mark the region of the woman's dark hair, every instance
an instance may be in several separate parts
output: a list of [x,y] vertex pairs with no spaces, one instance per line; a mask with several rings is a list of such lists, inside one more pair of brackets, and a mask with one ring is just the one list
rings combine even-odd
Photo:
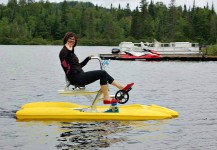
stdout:
[[73,47],[75,47],[77,43],[77,37],[75,33],[71,32],[67,32],[64,37],[63,41],[63,45],[64,43],[65,45],[70,37],[74,37],[75,39],[75,43]]

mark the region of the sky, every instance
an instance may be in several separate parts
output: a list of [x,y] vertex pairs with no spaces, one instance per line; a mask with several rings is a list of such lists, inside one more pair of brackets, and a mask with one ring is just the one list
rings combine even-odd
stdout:
[[[119,5],[120,3],[121,7],[121,8],[125,8],[128,3],[129,3],[131,9],[134,9],[141,4],[140,3],[141,0],[75,0],[78,1],[87,2],[87,1],[91,2],[96,5],[97,4],[99,6],[110,8],[111,4],[115,7],[117,8]],[[209,5],[211,9],[212,4],[214,4],[215,10],[217,13],[217,0],[195,0],[195,5],[198,7],[203,7],[207,5],[207,2]],[[192,8],[194,0],[176,0],[176,6],[184,6],[185,3],[187,6]],[[152,0],[155,3],[158,2],[162,2],[168,6],[170,4],[171,0]],[[7,4],[8,0],[0,0],[0,4]],[[49,0],[49,2],[61,2],[64,0]],[[148,1],[146,2],[150,2],[151,0],[146,0]],[[40,0],[35,0],[36,2]],[[47,0],[43,0],[45,1]]]

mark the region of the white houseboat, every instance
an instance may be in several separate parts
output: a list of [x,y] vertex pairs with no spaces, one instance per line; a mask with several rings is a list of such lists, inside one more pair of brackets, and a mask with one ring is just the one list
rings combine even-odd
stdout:
[[138,52],[140,52],[146,50],[153,50],[160,54],[199,54],[200,52],[199,44],[198,43],[182,42],[177,42],[163,43],[155,41],[154,43],[144,42],[146,43],[140,42],[141,43],[126,42],[122,42],[119,44],[119,48],[116,48],[112,49],[112,53],[122,52],[131,50]]

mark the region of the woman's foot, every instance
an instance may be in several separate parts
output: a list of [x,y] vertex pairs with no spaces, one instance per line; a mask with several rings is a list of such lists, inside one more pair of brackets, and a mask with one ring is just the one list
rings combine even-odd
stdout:
[[119,111],[117,104],[118,103],[112,103],[109,109],[103,112],[108,113],[118,113]]
[[122,90],[129,92],[132,88],[132,86],[135,84],[133,83],[129,83],[131,84],[127,84]]
[[107,113],[118,113],[119,111],[118,107],[114,107],[109,109],[103,112]]
[[103,103],[106,104],[110,104],[119,102],[119,101],[113,98],[110,100],[103,100]]

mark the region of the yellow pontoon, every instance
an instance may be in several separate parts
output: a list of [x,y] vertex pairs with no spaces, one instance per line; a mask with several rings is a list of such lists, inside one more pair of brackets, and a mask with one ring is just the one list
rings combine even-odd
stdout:
[[162,107],[155,105],[151,105],[149,106],[145,105],[135,104],[123,106],[119,106],[119,112],[117,113],[105,113],[104,111],[108,109],[108,106],[97,106],[96,109],[98,111],[92,111],[90,107],[67,102],[33,102],[35,103],[31,103],[23,105],[21,110],[19,110],[16,114],[17,119],[22,120],[91,120],[89,121],[98,120],[151,120],[166,119],[173,118],[178,116],[178,113],[172,110]]

